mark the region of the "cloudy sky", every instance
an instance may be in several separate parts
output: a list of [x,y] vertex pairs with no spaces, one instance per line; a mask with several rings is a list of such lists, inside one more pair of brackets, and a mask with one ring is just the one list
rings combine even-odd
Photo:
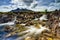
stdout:
[[0,12],[7,12],[18,8],[22,9],[20,8],[24,8],[35,11],[44,11],[46,8],[48,11],[52,11],[56,9],[60,9],[60,0],[0,0]]

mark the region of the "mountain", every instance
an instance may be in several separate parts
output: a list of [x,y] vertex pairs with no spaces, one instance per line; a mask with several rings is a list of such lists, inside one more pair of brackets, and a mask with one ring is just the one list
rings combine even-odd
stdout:
[[31,11],[33,10],[23,9],[18,8],[14,10],[11,10],[11,12],[23,12],[27,11]]

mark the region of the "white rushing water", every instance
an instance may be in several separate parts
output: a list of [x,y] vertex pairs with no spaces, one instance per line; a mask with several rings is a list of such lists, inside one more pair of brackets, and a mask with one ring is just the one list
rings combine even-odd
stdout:
[[47,17],[47,15],[44,15],[39,18],[41,21],[44,20],[48,20]]
[[21,37],[17,38],[17,40],[20,39],[28,37],[30,35],[36,35],[41,34],[44,30],[49,31],[49,29],[44,26],[40,25],[39,24],[40,28],[36,28],[35,26],[30,26],[29,25],[28,30],[18,33],[21,34],[27,33],[27,34]]
[[15,17],[13,21],[5,23],[0,24],[0,26],[4,26],[7,25],[12,26],[10,25],[15,25],[16,17]]
[[10,22],[6,23],[0,24],[0,26],[10,25],[9,26],[16,24],[13,22]]
[[32,34],[35,33],[35,35],[39,34],[43,31],[45,30],[49,30],[49,29],[41,25],[40,26],[39,24],[40,28],[36,28],[35,26],[30,26],[28,27],[29,29],[21,33],[28,32],[30,33],[28,34]]
[[35,20],[39,20],[37,19],[41,20],[39,21],[48,20],[47,17],[47,15],[43,15],[39,18],[33,19]]
[[24,23],[20,24],[20,25],[24,25],[25,26],[27,24],[22,24]]
[[58,25],[60,26],[60,21]]

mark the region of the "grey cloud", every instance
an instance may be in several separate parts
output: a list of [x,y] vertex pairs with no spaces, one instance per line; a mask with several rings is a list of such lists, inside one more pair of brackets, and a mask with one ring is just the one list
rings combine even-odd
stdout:
[[37,6],[37,2],[36,4],[37,0],[23,0],[24,4],[29,7],[34,8]]
[[56,3],[59,3],[60,1],[60,0],[55,0]]
[[23,0],[24,3],[28,6],[30,6],[31,3],[33,3],[33,0]]
[[36,4],[31,8],[35,8],[38,4]]
[[30,4],[33,3],[33,0],[23,0],[24,3],[28,6],[32,5]]

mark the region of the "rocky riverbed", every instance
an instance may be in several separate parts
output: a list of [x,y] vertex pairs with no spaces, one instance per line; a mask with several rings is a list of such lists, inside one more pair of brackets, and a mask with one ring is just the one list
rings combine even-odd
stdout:
[[[15,25],[12,26],[6,25],[6,26],[2,26],[0,27],[1,29],[0,29],[0,38],[1,40],[60,40],[60,13],[59,12],[53,12],[52,13],[50,12],[48,13],[47,14],[45,13],[45,14],[43,14],[39,12],[37,14],[36,12],[33,12],[33,13],[27,13],[25,12],[24,14],[23,12],[15,14],[14,15],[12,14],[10,15],[10,14],[3,14],[3,15],[7,15],[3,17],[3,16],[1,16],[1,19],[3,22],[0,22],[0,23],[7,23],[9,21],[9,22],[14,20],[15,15],[17,19],[16,18]],[[4,18],[5,20],[3,20]],[[2,36],[4,37],[2,38]],[[9,15],[9,16],[8,16]],[[6,18],[6,19],[5,18]],[[3,35],[4,34],[4,35]]]

